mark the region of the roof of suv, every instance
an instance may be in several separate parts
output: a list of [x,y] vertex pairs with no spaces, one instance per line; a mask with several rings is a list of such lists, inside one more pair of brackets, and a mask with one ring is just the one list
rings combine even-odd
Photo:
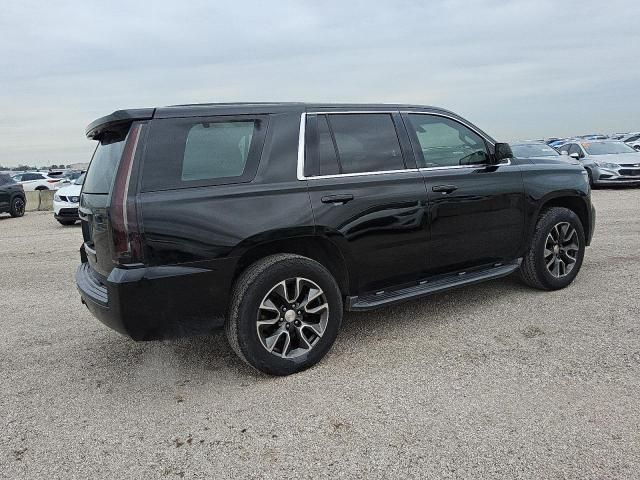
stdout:
[[86,129],[86,135],[90,138],[95,138],[103,132],[106,128],[129,123],[136,120],[147,120],[153,118],[170,118],[188,116],[193,116],[245,114],[249,113],[256,114],[282,113],[300,111],[330,111],[335,109],[354,111],[378,111],[403,109],[408,110],[429,110],[448,114],[458,117],[455,113],[442,108],[422,105],[402,104],[382,104],[326,103],[280,102],[234,102],[230,103],[210,103],[175,105],[162,107],[118,110],[109,115],[97,119],[89,124]]

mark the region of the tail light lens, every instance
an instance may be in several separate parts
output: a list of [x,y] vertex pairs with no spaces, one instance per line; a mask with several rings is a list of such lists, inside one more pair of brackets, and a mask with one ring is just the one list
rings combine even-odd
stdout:
[[50,179],[46,181],[49,183],[56,183],[60,181],[61,180],[55,179]]
[[142,260],[142,245],[139,230],[135,197],[129,195],[131,175],[141,130],[141,125],[133,125],[130,130],[125,145],[114,183],[110,207],[110,215],[111,233],[113,244],[113,259],[116,264],[137,263]]

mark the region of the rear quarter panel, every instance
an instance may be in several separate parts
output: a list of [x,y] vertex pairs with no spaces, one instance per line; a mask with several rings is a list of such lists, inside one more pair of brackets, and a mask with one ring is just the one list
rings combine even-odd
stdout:
[[210,308],[214,310],[226,304],[225,300],[230,290],[237,261],[247,250],[263,242],[313,233],[314,223],[306,182],[301,182],[296,179],[297,143],[300,113],[280,113],[271,116],[256,177],[251,182],[147,192],[138,194],[138,202],[145,244],[145,263],[150,266],[181,265],[202,269],[202,274],[186,280],[191,295],[208,295],[211,299]]

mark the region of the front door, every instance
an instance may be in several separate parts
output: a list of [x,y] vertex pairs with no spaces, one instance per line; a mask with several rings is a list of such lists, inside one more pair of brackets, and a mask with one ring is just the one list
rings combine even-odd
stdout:
[[340,247],[349,257],[346,262],[354,269],[357,282],[353,290],[359,294],[420,279],[426,266],[425,247],[428,239],[427,208],[427,194],[422,176],[416,167],[410,145],[398,112],[354,113],[327,112],[307,115],[306,130],[306,155],[304,172],[308,185],[317,229]]
[[521,246],[524,224],[524,189],[519,167],[508,162],[492,166],[490,146],[487,139],[457,119],[443,115],[408,113],[404,117],[429,196],[431,232],[427,255],[428,273],[435,274],[457,271],[472,267],[502,262],[516,257]]

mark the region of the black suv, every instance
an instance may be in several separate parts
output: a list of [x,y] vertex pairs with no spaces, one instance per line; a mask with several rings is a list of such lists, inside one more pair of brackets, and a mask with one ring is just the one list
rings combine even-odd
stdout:
[[100,321],[137,341],[204,332],[223,325],[234,350],[246,362],[260,371],[281,376],[302,370],[318,362],[331,348],[340,327],[343,310],[367,310],[519,271],[526,284],[545,290],[564,288],[576,277],[592,236],[595,215],[586,174],[581,166],[551,159],[516,159],[507,144],[498,143],[470,122],[444,109],[409,105],[350,105],[283,103],[181,105],[177,106],[119,111],[90,123],[86,136],[99,142],[84,182],[79,208],[84,238],[76,281],[84,303]]
[[9,174],[0,174],[0,213],[8,213],[13,217],[20,217],[24,215],[26,204],[26,196],[22,185],[15,182]]

